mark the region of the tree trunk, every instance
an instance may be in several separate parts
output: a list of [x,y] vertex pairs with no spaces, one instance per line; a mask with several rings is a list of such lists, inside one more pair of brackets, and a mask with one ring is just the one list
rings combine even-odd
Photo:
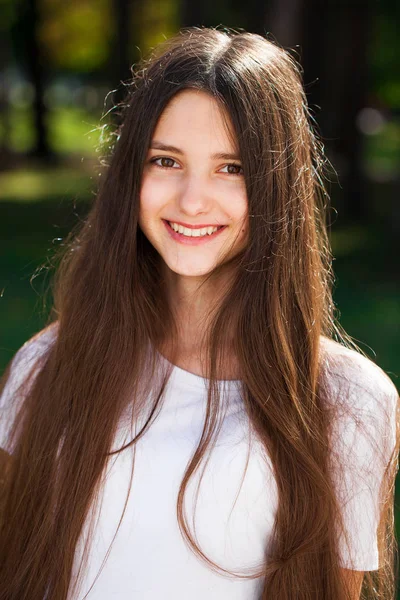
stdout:
[[130,68],[134,61],[130,54],[130,38],[131,18],[134,2],[131,0],[113,0],[113,12],[115,16],[115,37],[110,59],[110,73],[113,87],[118,87],[114,97],[115,102],[120,101],[124,95],[124,89],[121,82],[129,79],[131,73]]
[[337,207],[339,211],[339,218],[355,220],[366,220],[368,213],[368,191],[362,168],[362,138],[356,122],[357,116],[366,103],[367,89],[367,47],[370,18],[370,8],[368,0],[359,7],[351,2],[334,2],[330,0],[321,4],[318,0],[312,0],[305,4],[302,23],[303,35],[302,47],[304,75],[308,100],[314,115],[318,122],[327,154],[338,174],[342,190],[338,195]]
[[47,109],[44,100],[45,79],[44,66],[44,62],[37,35],[39,18],[38,4],[36,0],[27,0],[25,13],[23,15],[24,26],[23,28],[25,33],[24,37],[26,52],[26,65],[28,78],[33,85],[34,89],[33,114],[36,137],[35,145],[30,154],[35,157],[46,159],[52,158],[52,153],[49,146],[46,119]]

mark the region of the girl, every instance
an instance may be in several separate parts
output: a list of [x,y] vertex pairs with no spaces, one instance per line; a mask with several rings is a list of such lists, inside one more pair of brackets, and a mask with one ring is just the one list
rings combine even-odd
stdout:
[[0,598],[9,600],[199,599],[352,600],[360,597],[362,581],[369,598],[394,598],[394,558],[393,493],[399,447],[397,390],[382,370],[359,352],[333,318],[331,258],[324,222],[323,148],[312,128],[298,66],[287,52],[256,34],[189,28],[155,50],[129,83],[112,154],[93,207],[82,227],[71,237],[54,282],[54,307],[48,326],[21,347],[5,374],[1,405],[2,461]]

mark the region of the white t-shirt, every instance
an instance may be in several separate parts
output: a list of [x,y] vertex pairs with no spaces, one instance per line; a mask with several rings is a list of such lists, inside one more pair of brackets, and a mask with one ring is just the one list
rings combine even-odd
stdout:
[[[97,518],[88,559],[79,589],[69,594],[69,600],[81,600],[93,585],[87,600],[109,600],[133,597],[148,600],[155,598],[203,600],[247,600],[260,598],[263,585],[262,578],[240,579],[217,573],[193,553],[180,531],[176,513],[177,494],[186,468],[199,441],[204,422],[206,402],[206,380],[175,366],[168,382],[161,410],[149,429],[137,444],[112,457],[108,463],[101,504],[96,509]],[[241,399],[238,380],[219,383],[226,412],[215,446],[203,460],[208,460],[200,486],[194,522],[198,544],[206,556],[223,568],[241,574],[255,574],[266,558],[277,506],[277,489],[271,464],[255,434],[251,432]],[[363,357],[332,342],[332,355],[336,353],[348,367],[338,378],[337,392],[346,381],[350,386],[349,401],[362,419],[368,435],[375,435],[377,449],[357,426],[356,419],[339,418],[334,429],[336,451],[345,456],[344,467],[337,479],[338,493],[343,503],[343,513],[350,536],[351,554],[341,545],[341,566],[363,571],[377,569],[379,565],[376,535],[379,514],[378,493],[385,461],[394,446],[397,411],[397,390],[380,368]],[[25,344],[14,359],[10,378],[0,399],[1,416],[0,441],[2,446],[13,411],[12,392],[35,359],[54,337],[48,332]],[[193,533],[194,497],[205,463],[201,462],[198,471],[193,475],[186,493],[185,505],[189,529]],[[113,448],[117,448],[134,437],[125,424],[119,428]],[[75,580],[87,531],[86,526],[77,545],[73,574]],[[125,513],[102,571],[102,566],[120,521],[130,483],[133,459],[134,473]],[[377,448],[383,453],[378,457]]]

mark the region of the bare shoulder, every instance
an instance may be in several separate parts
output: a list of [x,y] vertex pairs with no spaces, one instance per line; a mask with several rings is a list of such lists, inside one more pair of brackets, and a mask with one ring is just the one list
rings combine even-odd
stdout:
[[363,399],[363,403],[368,403],[368,399],[372,402],[381,399],[387,402],[397,404],[398,392],[393,382],[383,369],[370,359],[353,349],[348,348],[331,339],[322,336],[320,345],[322,370],[327,384],[332,391],[338,393],[346,391],[349,396]]

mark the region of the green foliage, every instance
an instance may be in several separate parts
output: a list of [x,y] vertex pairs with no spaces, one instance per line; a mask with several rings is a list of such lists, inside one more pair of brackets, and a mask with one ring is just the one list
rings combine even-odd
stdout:
[[400,160],[400,122],[393,120],[385,123],[380,131],[373,135],[365,136],[364,141],[364,154],[367,171],[379,180],[397,176]]
[[1,16],[0,23],[0,31],[5,32],[10,29],[16,17],[16,4],[15,0],[0,0],[0,12]]
[[25,203],[40,202],[47,198],[51,199],[54,203],[57,199],[76,197],[83,197],[88,195],[88,190],[92,188],[93,184],[88,174],[81,169],[66,166],[50,169],[44,167],[26,168],[17,169],[12,171],[0,172],[0,201],[8,201]]
[[48,122],[50,138],[50,145],[55,152],[64,153],[76,153],[77,150],[84,155],[89,155],[94,154],[99,140],[100,133],[98,129],[98,118],[79,108],[69,107],[61,107],[50,112]]
[[[161,42],[170,37],[178,31],[179,27],[179,2],[172,0],[147,0],[145,3],[135,3],[132,18],[132,29],[135,33],[136,40],[142,53],[145,54]],[[132,55],[134,55],[134,49],[132,49]]]
[[[80,108],[71,106],[72,107],[59,107],[49,110],[47,117],[48,130],[50,147],[57,153],[70,154],[95,155],[100,133],[98,127],[99,115],[95,116]],[[33,147],[35,137],[33,123],[33,114],[31,106],[11,106],[3,117],[8,120],[6,145],[13,151],[22,153],[27,152]],[[0,141],[6,134],[5,123],[0,121]]]
[[[385,11],[374,15],[372,24],[373,32],[371,39],[369,55],[369,61],[371,73],[370,81],[372,89],[375,93],[378,100],[394,110],[400,108],[400,82],[398,76],[399,50],[398,31],[399,3],[388,3]],[[398,14],[396,18],[396,10]]]
[[397,275],[398,269],[397,258],[398,254],[396,237],[389,234],[385,227],[377,223],[368,227],[356,225],[350,225],[334,232],[330,237],[335,258],[334,266],[336,278],[334,293],[334,301],[339,310],[340,322],[351,336],[355,339],[361,348],[387,372],[400,390],[400,374],[398,360],[400,353],[400,287]]
[[[46,297],[45,293],[50,280],[52,262],[55,251],[73,225],[86,212],[85,204],[76,205],[70,200],[57,200],[52,198],[35,203],[0,202],[0,327],[1,335],[0,358],[0,371],[1,373],[15,351],[36,331],[43,327],[50,305],[45,304]],[[48,174],[42,173],[45,182]]]
[[67,2],[60,0],[40,0],[41,18],[39,37],[50,66],[56,69],[66,69],[78,72],[87,72],[103,68],[107,60],[115,30],[111,0],[83,0],[72,2]]

